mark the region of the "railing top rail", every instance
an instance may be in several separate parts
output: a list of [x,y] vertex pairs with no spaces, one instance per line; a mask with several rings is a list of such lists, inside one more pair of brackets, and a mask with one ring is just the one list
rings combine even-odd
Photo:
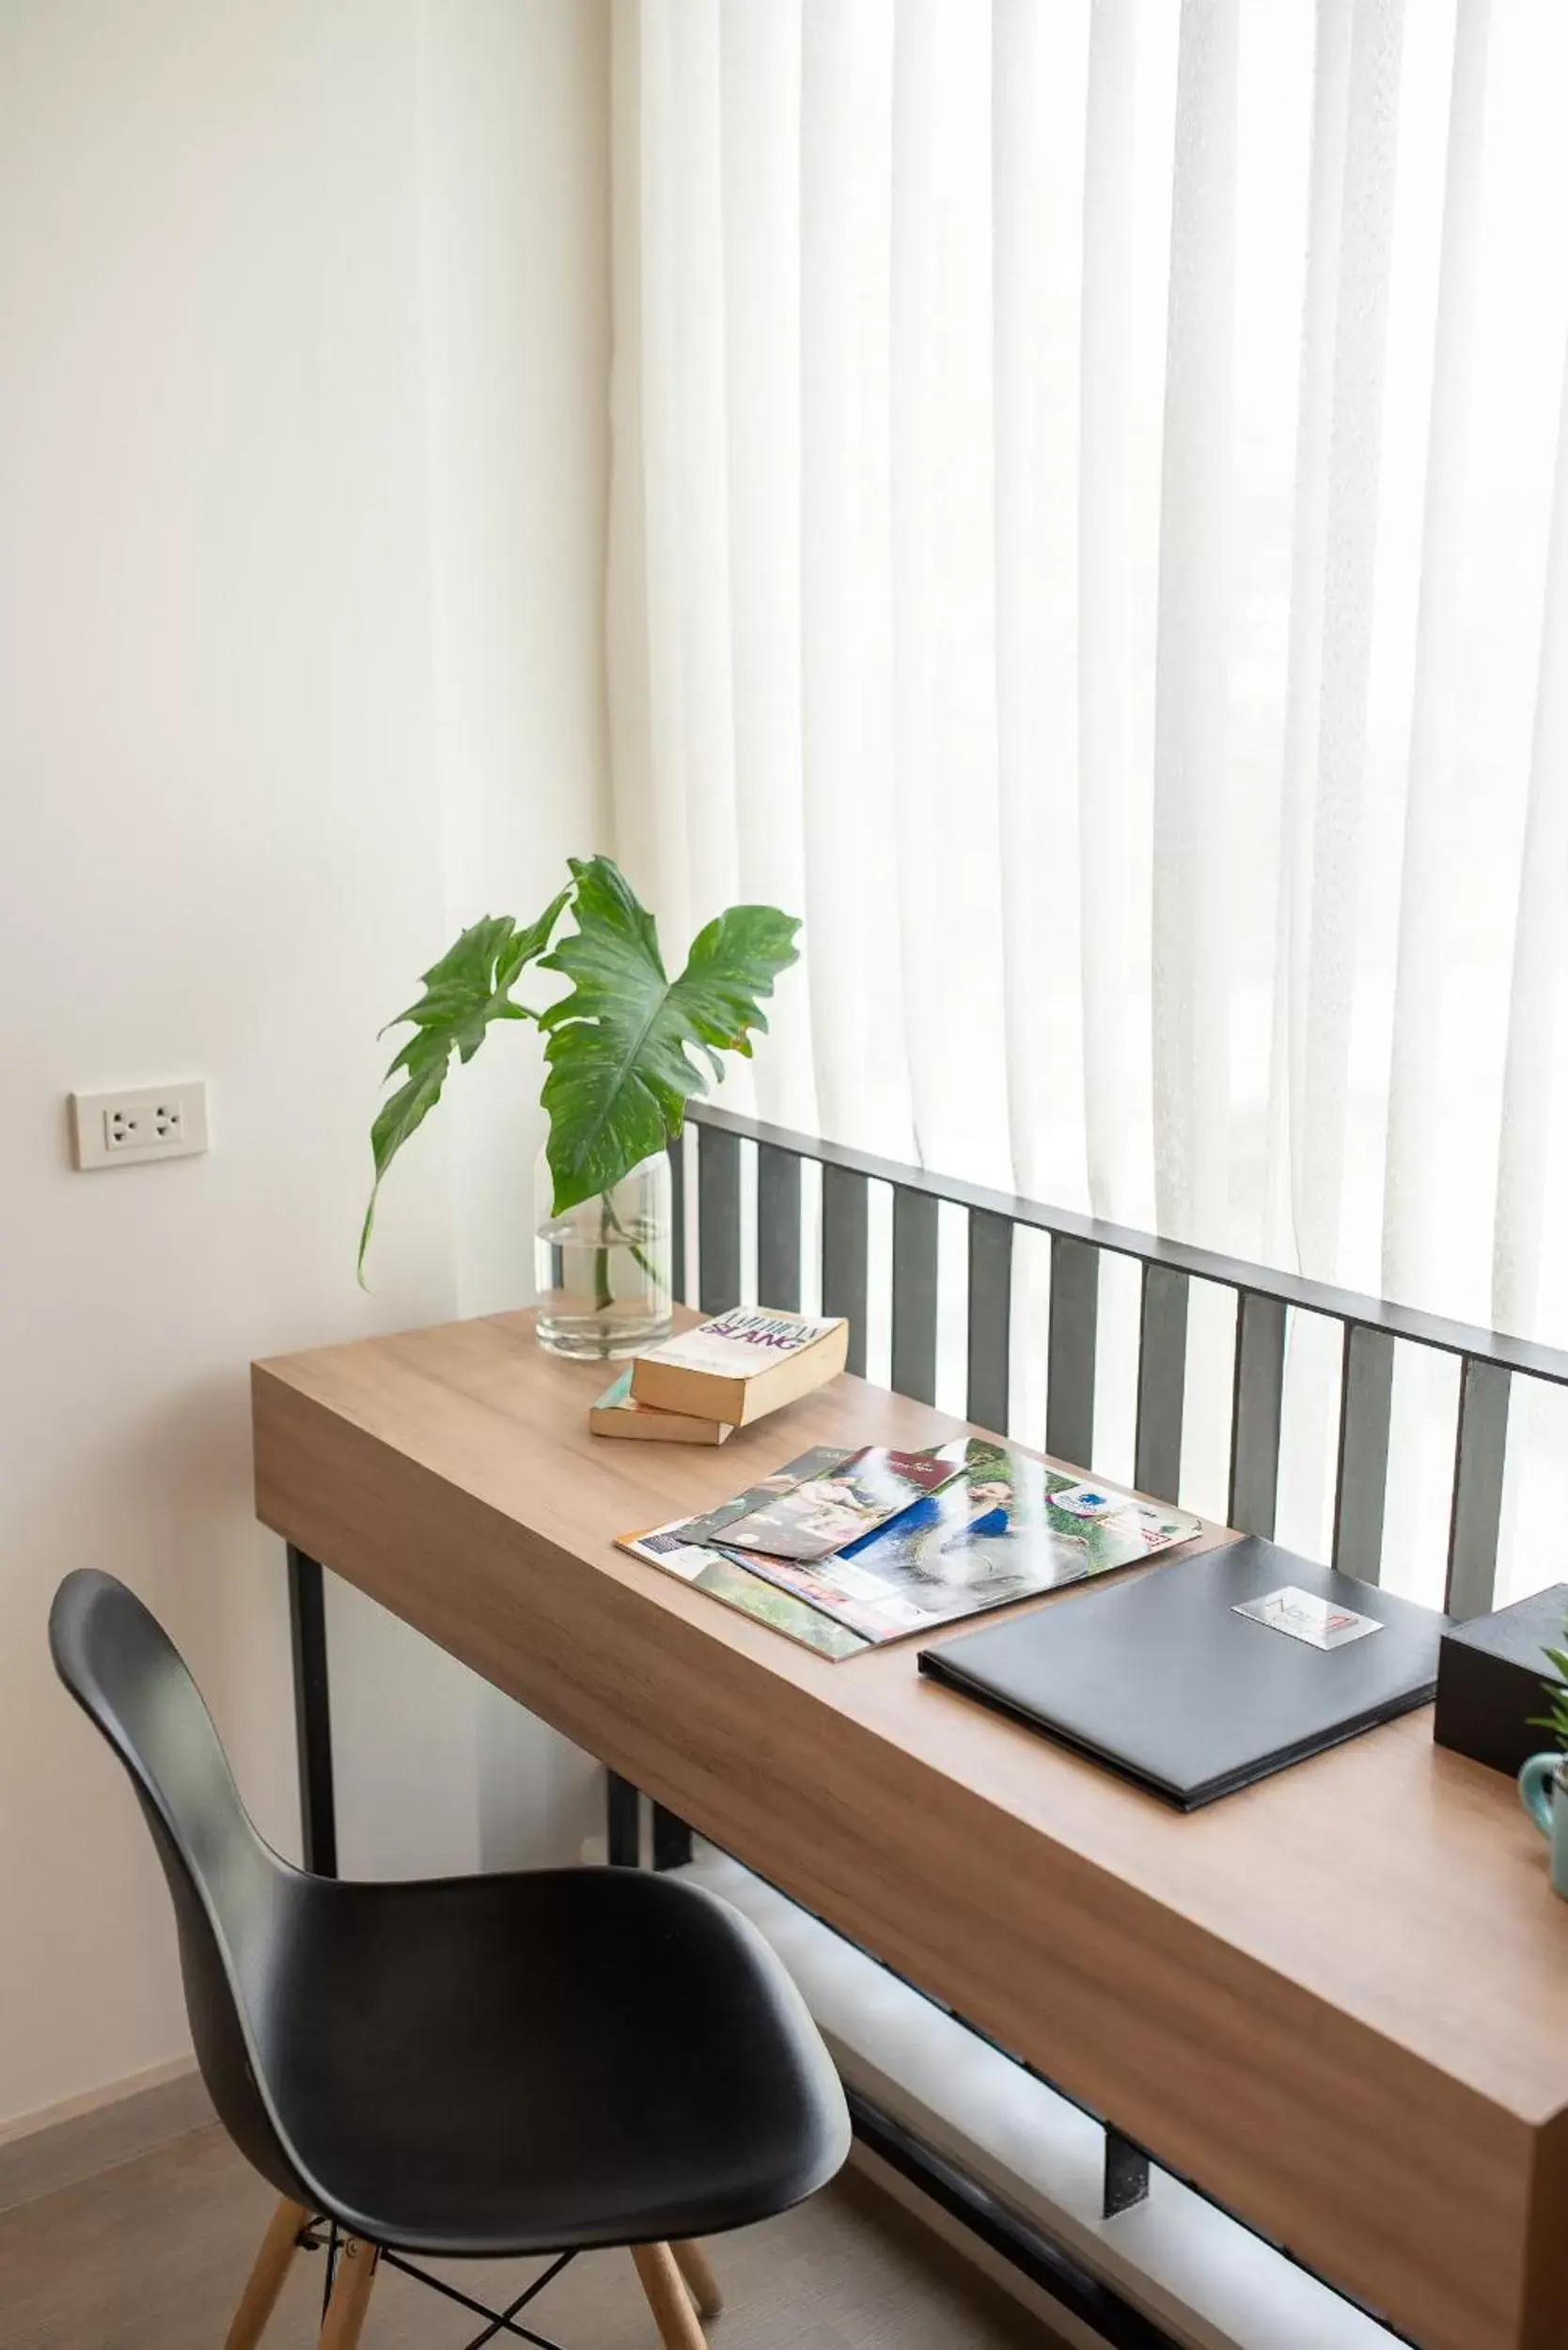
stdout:
[[1107,1222],[905,1165],[704,1104],[693,1103],[687,1111],[692,1122],[974,1211],[978,1211],[1255,1296],[1271,1298],[1354,1327],[1373,1330],[1435,1350],[1484,1361],[1547,1382],[1568,1386],[1568,1351],[1472,1325]]

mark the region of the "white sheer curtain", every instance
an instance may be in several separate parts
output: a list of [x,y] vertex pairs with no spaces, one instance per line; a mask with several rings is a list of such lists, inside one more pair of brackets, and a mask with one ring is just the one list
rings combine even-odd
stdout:
[[1045,1198],[1510,1329],[1568,1340],[1568,1158],[1560,1062],[1568,926],[1568,12],[1559,0],[615,0],[615,353],[611,631],[616,803],[620,853],[675,933],[738,893],[805,912],[808,983],[787,987],[754,1083],[765,1114]]

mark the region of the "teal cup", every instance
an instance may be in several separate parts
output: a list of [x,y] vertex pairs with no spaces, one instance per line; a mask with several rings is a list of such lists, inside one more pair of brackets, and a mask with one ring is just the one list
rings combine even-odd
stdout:
[[1551,1884],[1558,1894],[1568,1900],[1568,1802],[1558,1795],[1558,1777],[1565,1762],[1561,1753],[1540,1753],[1527,1760],[1517,1777],[1523,1808],[1551,1845]]

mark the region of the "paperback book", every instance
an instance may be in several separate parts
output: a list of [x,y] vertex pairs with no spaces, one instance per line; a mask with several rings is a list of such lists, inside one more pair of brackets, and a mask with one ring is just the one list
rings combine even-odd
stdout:
[[848,1324],[842,1317],[813,1320],[761,1308],[737,1308],[647,1350],[632,1363],[632,1394],[637,1402],[659,1409],[683,1411],[734,1427],[747,1424],[829,1380],[842,1371],[847,1354]]
[[629,1368],[590,1406],[588,1417],[590,1433],[616,1438],[674,1442],[716,1446],[725,1442],[733,1432],[729,1424],[688,1413],[662,1410],[638,1402],[632,1392],[632,1375]]

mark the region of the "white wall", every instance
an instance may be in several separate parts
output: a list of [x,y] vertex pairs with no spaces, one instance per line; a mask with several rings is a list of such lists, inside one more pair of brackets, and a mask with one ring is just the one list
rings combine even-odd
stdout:
[[[537,914],[565,878],[566,856],[606,844],[609,825],[602,619],[608,451],[608,16],[599,0],[427,0],[421,22],[422,253],[427,325],[434,714],[449,933],[487,910]],[[344,1867],[367,1873],[571,1861],[603,1823],[600,1774],[576,1749],[343,1587],[329,1587]],[[531,1169],[544,1126],[537,1106],[543,1064],[533,1030],[510,1028],[457,1080],[449,1101],[457,1309],[466,1315],[509,1308],[531,1295]],[[391,1748],[383,1726],[386,1686],[392,1676],[424,1725],[423,1738]]]
[[[45,1665],[44,1615],[58,1575],[83,1562],[123,1573],[165,1616],[206,1685],[261,1825],[288,1847],[295,1833],[280,1550],[251,1520],[244,1366],[252,1355],[517,1301],[525,1294],[530,1048],[475,1065],[454,1120],[432,1121],[388,1185],[367,1297],[352,1272],[379,1065],[373,1033],[459,922],[487,908],[533,912],[567,848],[594,840],[602,816],[600,630],[606,307],[602,188],[604,12],[588,0],[10,0],[0,15],[0,912],[6,1076],[0,1145],[0,2123],[166,2061],[186,2044],[165,1897],[126,1788]],[[353,1598],[335,1607],[347,1857],[364,1868],[461,1864],[517,1833],[494,1773],[539,1753],[458,1671]],[[70,1089],[192,1074],[212,1085],[214,1148],[206,1159],[83,1176],[68,1168],[62,1103]],[[553,1746],[542,1766],[581,1805],[583,1770]]]

